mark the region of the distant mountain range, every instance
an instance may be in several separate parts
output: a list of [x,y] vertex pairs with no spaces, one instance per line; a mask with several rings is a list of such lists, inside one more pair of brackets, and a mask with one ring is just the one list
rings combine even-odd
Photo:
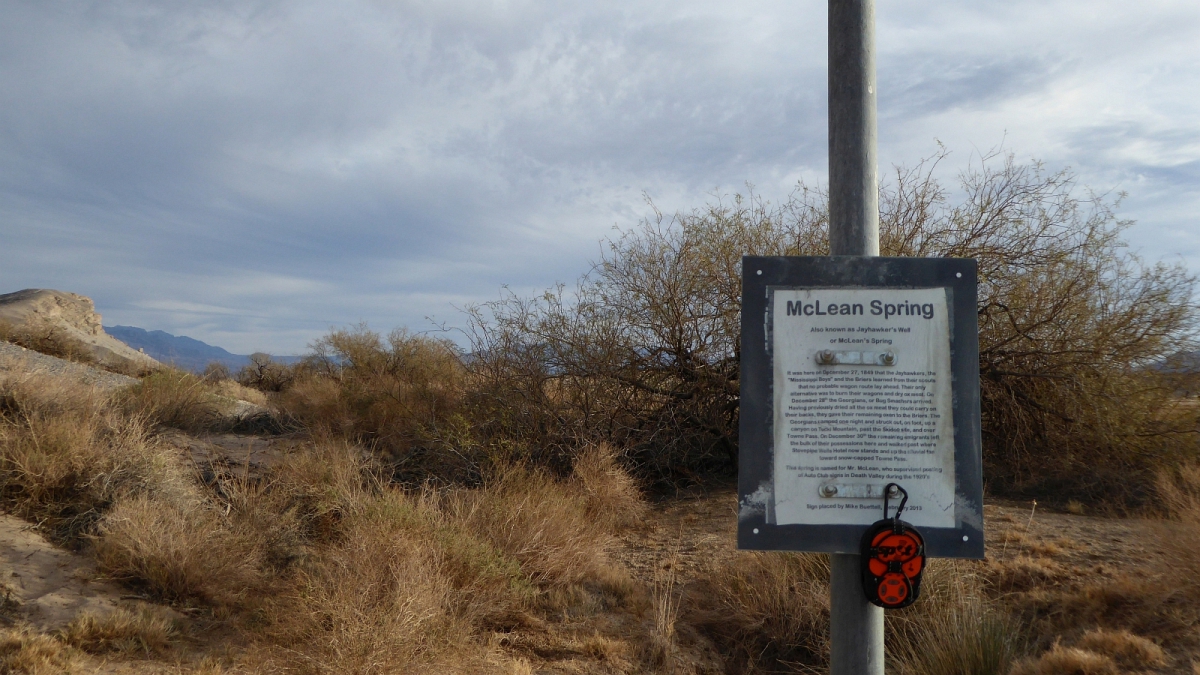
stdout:
[[[249,363],[249,355],[234,354],[220,347],[214,346],[186,336],[176,336],[160,330],[148,331],[139,327],[125,326],[104,326],[105,332],[135,349],[139,349],[160,362],[173,364],[177,367],[196,372],[202,371],[209,363],[216,362],[224,364],[232,371],[236,371]],[[272,357],[288,363],[300,360],[299,356]]]

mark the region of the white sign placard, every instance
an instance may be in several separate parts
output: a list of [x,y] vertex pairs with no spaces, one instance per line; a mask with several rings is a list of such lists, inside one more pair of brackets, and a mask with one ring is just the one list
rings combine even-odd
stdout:
[[773,513],[775,525],[866,525],[882,518],[882,489],[888,483],[898,483],[910,495],[903,518],[919,527],[955,527],[955,457],[949,329],[946,288],[774,289],[771,326],[774,373],[774,477]]

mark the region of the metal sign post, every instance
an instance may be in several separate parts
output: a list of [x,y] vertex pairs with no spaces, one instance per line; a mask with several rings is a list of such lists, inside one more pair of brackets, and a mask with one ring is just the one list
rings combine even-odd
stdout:
[[[828,85],[830,210],[829,243],[831,256],[878,256],[877,117],[874,31],[874,0],[828,0]],[[860,555],[833,552],[830,556],[831,675],[884,675],[884,618],[882,609],[869,603],[861,590]]]
[[977,266],[973,259],[879,258],[873,0],[829,0],[830,257],[744,257],[742,263],[742,307],[738,546],[742,549],[826,552],[831,560],[831,672],[835,675],[884,675],[884,611],[867,601],[861,555],[863,533],[884,514],[883,492],[894,482],[906,495],[905,519],[920,529],[926,556],[983,558],[982,470],[978,374]]

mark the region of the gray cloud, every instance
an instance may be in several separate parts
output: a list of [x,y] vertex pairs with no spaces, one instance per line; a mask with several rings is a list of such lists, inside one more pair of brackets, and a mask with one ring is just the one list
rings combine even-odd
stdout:
[[[7,3],[0,15],[0,219],[0,290],[44,285],[93,295],[108,320],[192,335],[235,350],[297,351],[330,326],[366,319],[378,327],[426,326],[425,315],[456,320],[453,306],[493,298],[502,284],[527,291],[575,278],[598,252],[597,239],[648,214],[643,191],[668,211],[700,205],[714,188],[736,189],[749,180],[768,198],[780,199],[798,179],[822,180],[825,163],[825,3],[613,3],[559,7],[542,3],[310,2],[298,3]],[[1002,142],[1022,155],[1075,166],[1086,181],[1126,190],[1151,252],[1191,223],[1179,205],[1195,206],[1196,105],[1198,9],[1162,3],[1138,6],[1074,0],[964,3],[903,1],[879,6],[881,153],[884,162],[912,162],[932,151],[935,137],[964,152]]]

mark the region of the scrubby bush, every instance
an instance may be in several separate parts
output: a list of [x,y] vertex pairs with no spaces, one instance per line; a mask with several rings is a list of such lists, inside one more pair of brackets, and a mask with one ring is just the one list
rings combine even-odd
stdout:
[[291,383],[275,399],[282,410],[300,423],[321,433],[342,435],[367,446],[388,460],[396,479],[418,483],[429,477],[476,481],[480,478],[479,446],[462,409],[466,374],[454,344],[398,330],[384,337],[362,325],[353,328],[333,331],[313,344],[313,352],[297,370]]
[[[932,175],[940,156],[911,170],[901,168],[881,193],[881,249],[883,256],[970,257],[979,260],[980,363],[985,473],[992,492],[1045,494],[1118,504],[1140,504],[1151,494],[1156,468],[1196,453],[1196,417],[1174,404],[1172,383],[1153,365],[1190,346],[1195,336],[1194,278],[1180,265],[1147,265],[1125,247],[1120,236],[1130,222],[1116,217],[1114,203],[1081,190],[1068,172],[1047,172],[1038,164],[1019,164],[1010,156],[989,157],[962,173],[955,196]],[[635,465],[649,477],[677,482],[731,471],[736,464],[739,383],[741,255],[826,255],[828,197],[821,191],[802,188],[775,207],[751,195],[719,200],[697,211],[652,219],[612,240],[600,259],[572,290],[561,286],[533,299],[514,295],[471,311],[473,398],[480,430],[487,436],[521,439],[547,456],[599,439],[630,449]]]
[[207,382],[214,383],[221,382],[233,379],[233,376],[228,366],[220,362],[214,361],[207,364],[200,376],[203,379]]
[[294,368],[282,362],[274,360],[269,354],[257,352],[249,356],[249,363],[238,371],[234,377],[236,381],[244,386],[266,392],[279,392],[291,384],[295,376]]

